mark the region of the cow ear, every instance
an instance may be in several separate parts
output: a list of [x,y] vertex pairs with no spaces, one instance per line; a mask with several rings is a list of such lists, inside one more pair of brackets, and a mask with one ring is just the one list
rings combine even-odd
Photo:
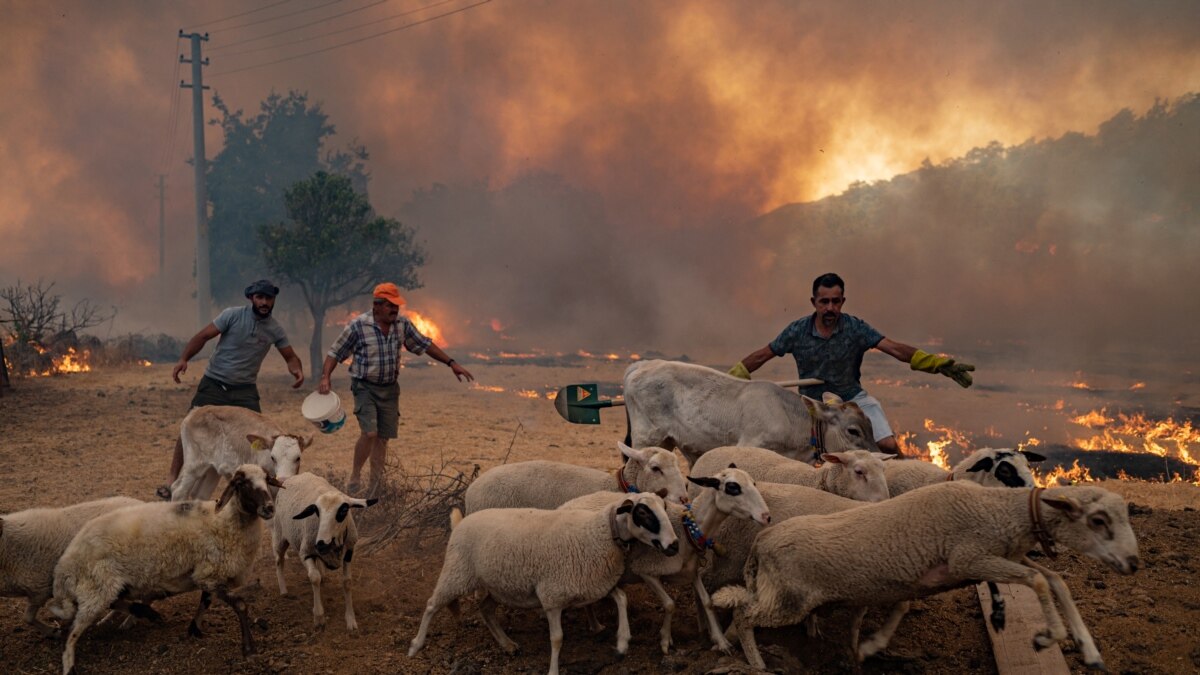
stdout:
[[967,469],[966,471],[969,472],[990,471],[994,465],[994,461],[992,457],[984,457]]
[[840,405],[844,402],[842,398],[835,393],[826,391],[822,395],[822,402],[828,405]]
[[826,462],[844,464],[846,463],[840,455],[836,453],[825,453],[821,455],[821,459]]
[[307,518],[318,513],[318,509],[315,504],[311,504],[298,514],[292,518],[295,520],[299,520]]
[[1030,451],[1025,450],[1021,450],[1020,453],[1025,457],[1028,462],[1041,462],[1046,460],[1046,457],[1038,453]]
[[299,437],[298,439],[300,450],[302,451],[311,446],[314,438],[312,434],[307,435],[309,436]]
[[712,488],[715,489],[720,487],[720,480],[714,477],[699,477],[699,478],[688,476],[687,480],[702,487]]
[[250,444],[252,450],[263,450],[273,446],[273,439],[268,439],[262,436],[255,434],[247,434],[246,439]]

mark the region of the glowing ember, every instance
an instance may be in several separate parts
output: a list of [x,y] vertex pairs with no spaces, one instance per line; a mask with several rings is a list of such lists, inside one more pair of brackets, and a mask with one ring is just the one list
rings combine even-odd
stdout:
[[504,331],[505,325],[497,318],[492,318],[490,321],[490,327],[493,331],[498,333]]
[[1130,391],[1135,391],[1140,390],[1145,388],[1146,386],[1144,382],[1137,382],[1130,386]]
[[503,387],[491,385],[484,385],[474,382],[471,387],[473,390],[498,393],[506,391]]
[[1091,390],[1091,387],[1088,383],[1081,381],[1070,382],[1069,384],[1072,388],[1084,390]]
[[534,399],[540,399],[541,395],[537,391],[529,389],[521,389],[514,392],[519,396],[523,398]]
[[153,365],[151,361],[143,359],[139,361],[139,364],[145,367],[149,367]]

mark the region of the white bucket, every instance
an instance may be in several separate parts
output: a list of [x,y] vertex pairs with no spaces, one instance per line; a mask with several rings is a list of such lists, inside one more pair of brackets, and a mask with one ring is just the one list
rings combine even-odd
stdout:
[[332,391],[327,394],[323,394],[313,391],[302,403],[302,415],[323,433],[333,433],[343,426],[346,416],[340,405],[340,398]]

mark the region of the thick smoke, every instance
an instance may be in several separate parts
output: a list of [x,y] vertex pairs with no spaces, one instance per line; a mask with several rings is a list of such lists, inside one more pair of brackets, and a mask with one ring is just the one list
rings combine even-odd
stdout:
[[[1047,186],[1015,233],[949,239],[967,250],[944,252],[948,227],[967,221],[934,194],[918,194],[908,214],[886,220],[891,233],[825,249],[812,247],[797,230],[748,222],[778,207],[839,193],[854,180],[880,180],[914,170],[928,157],[935,166],[995,140],[1008,147],[1075,131],[1090,135],[1123,107],[1144,112],[1157,99],[1200,89],[1196,3],[861,3],[545,3],[501,1],[343,49],[243,72],[236,70],[369,33],[365,31],[242,55],[230,43],[351,7],[332,6],[280,22],[232,30],[237,21],[210,25],[208,81],[232,106],[253,109],[271,91],[304,90],[323,103],[343,142],[355,137],[372,152],[372,199],[380,211],[418,224],[430,255],[425,288],[410,295],[413,309],[432,308],[458,343],[500,339],[555,349],[653,349],[729,361],[766,342],[788,320],[808,311],[808,281],[832,268],[847,276],[854,310],[904,340],[1053,336],[1062,344],[1080,333],[1055,328],[1043,289],[1054,288],[1101,343],[1122,284],[1098,278],[1083,248],[1094,233],[1084,225],[1097,219],[1134,242],[1145,241],[1156,196],[1194,189],[1194,184],[1129,187],[1152,205],[1123,213],[1104,200],[1121,180],[1096,180],[1092,204],[1079,187]],[[8,7],[0,29],[0,85],[8,94],[0,120],[0,282],[43,277],[104,304],[118,303],[127,329],[195,330],[190,294],[192,242],[190,92],[183,91],[172,147],[168,121],[177,82],[175,29],[248,9],[241,3],[124,3]],[[1188,277],[1177,255],[1154,255],[1160,238],[1128,248],[1142,258],[1119,261],[1114,277],[1138,275],[1137,288]],[[168,174],[167,274],[158,278],[156,172]],[[403,24],[381,18],[409,8],[389,4],[286,37],[291,39],[375,18],[380,29]],[[970,264],[1000,245],[1018,267]],[[208,128],[208,156],[222,147],[215,128]],[[299,3],[255,16],[297,11],[317,3]],[[1016,293],[1005,272],[1037,292]],[[1155,302],[1146,313],[1167,317],[1168,304]],[[1069,178],[1070,164],[1050,177]],[[279,45],[283,37],[246,46]]]

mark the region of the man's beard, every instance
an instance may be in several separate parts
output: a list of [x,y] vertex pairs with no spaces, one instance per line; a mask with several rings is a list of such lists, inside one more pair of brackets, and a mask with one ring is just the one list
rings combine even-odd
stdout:
[[261,308],[256,305],[253,309],[257,317],[265,319],[269,317],[272,313],[273,307],[269,307]]

